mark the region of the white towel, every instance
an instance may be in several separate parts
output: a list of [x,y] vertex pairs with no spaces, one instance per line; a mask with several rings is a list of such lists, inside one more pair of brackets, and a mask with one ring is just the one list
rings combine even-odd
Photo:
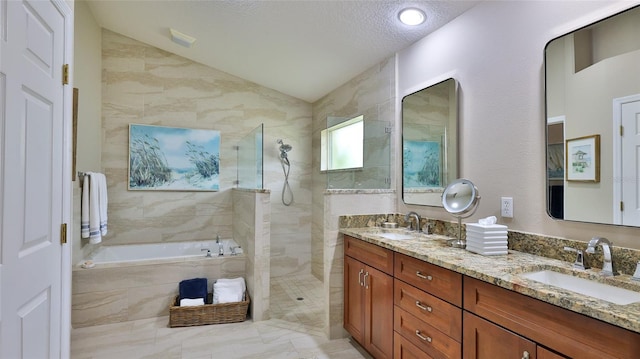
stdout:
[[83,182],[81,210],[81,238],[89,238],[90,242],[94,244],[101,242],[103,236],[107,234],[107,211],[108,201],[106,183],[106,178],[103,173],[87,172],[84,177]]
[[243,301],[244,297],[244,293],[246,289],[244,278],[240,277],[241,278],[229,279],[221,279],[217,280],[213,287],[213,304],[230,303],[235,302],[239,302]]
[[239,277],[237,278],[230,279],[224,278],[219,279],[215,282],[218,283],[238,283],[241,285],[243,294],[246,289],[246,285],[245,281],[243,277]]
[[181,307],[192,306],[201,306],[205,304],[204,302],[204,298],[197,298],[193,299],[189,298],[184,298],[180,300],[180,305]]

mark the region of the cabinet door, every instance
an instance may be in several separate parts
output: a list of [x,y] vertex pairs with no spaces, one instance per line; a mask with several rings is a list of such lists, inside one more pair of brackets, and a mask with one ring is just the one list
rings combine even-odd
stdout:
[[531,341],[505,329],[465,311],[463,315],[463,359],[484,359],[511,358],[536,359],[536,344]]
[[352,336],[356,341],[364,345],[364,313],[365,315],[363,281],[365,268],[364,264],[348,256],[345,256],[344,265],[344,327]]
[[390,276],[374,268],[367,266],[363,277],[363,281],[366,295],[365,302],[365,347],[376,359],[393,358],[393,277]]

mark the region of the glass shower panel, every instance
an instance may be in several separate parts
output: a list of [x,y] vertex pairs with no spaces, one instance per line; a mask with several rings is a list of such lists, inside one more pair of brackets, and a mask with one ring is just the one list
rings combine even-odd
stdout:
[[237,149],[237,187],[245,189],[263,189],[263,124],[261,124],[240,140]]
[[[391,161],[391,134],[389,130],[391,124],[387,121],[380,121],[376,108],[370,113],[363,113],[364,133],[362,142],[363,152],[362,167],[349,169],[337,170],[327,170],[323,172],[327,175],[327,189],[390,189],[391,183],[390,179]],[[344,118],[340,117],[327,117],[327,128],[330,128],[343,122],[351,120],[359,115]],[[350,144],[354,147],[359,144]],[[323,153],[324,157],[328,155]]]

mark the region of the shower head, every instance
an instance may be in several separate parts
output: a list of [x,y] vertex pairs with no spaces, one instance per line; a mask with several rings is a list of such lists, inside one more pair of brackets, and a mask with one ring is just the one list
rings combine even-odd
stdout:
[[279,139],[278,138],[277,143],[280,144],[279,150],[281,151],[281,155],[292,150],[292,146],[287,144],[284,144],[282,140],[283,139]]

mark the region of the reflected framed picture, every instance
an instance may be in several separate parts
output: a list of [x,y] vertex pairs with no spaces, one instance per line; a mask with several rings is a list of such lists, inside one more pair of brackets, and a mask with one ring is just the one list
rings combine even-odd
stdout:
[[220,163],[219,159],[220,131],[133,124],[129,125],[129,190],[199,191],[219,191]]
[[421,141],[403,140],[403,183],[405,189],[416,188],[438,188],[442,187],[442,165],[441,143],[438,141]]
[[590,182],[598,183],[600,180],[600,135],[590,135],[566,140],[566,149],[565,153],[566,162],[565,171],[567,181]]
[[549,180],[558,180],[562,181],[564,178],[564,168],[565,164],[564,155],[564,143],[556,143],[554,144],[549,144],[547,147],[547,176]]

